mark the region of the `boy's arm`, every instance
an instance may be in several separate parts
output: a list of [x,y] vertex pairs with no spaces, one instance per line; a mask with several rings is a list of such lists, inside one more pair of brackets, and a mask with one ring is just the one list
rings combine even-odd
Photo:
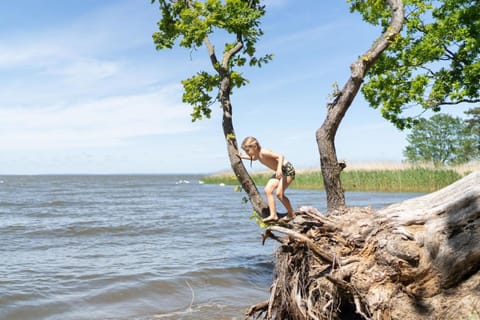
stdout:
[[279,179],[281,179],[283,175],[282,169],[284,160],[284,156],[282,154],[278,154],[277,157],[277,164],[276,177]]

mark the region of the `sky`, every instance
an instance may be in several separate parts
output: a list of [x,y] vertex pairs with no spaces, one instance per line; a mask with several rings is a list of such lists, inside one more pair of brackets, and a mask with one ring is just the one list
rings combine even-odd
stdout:
[[[230,170],[223,134],[219,104],[212,106],[212,118],[191,122],[192,106],[182,103],[182,81],[202,70],[211,71],[205,47],[193,51],[178,47],[171,50],[157,51],[152,40],[160,15],[157,4],[147,0],[89,0],[75,1],[53,0],[2,0],[0,4],[0,174],[65,174],[194,173],[207,174]],[[271,0],[266,2],[267,14],[262,20],[264,35],[258,43],[259,54],[274,53],[274,60],[260,68],[246,68],[241,71],[250,81],[247,86],[234,90],[232,97],[234,127],[239,144],[245,136],[256,136],[263,147],[282,154],[298,168],[319,168],[320,160],[314,132],[321,126],[326,114],[326,105],[334,83],[342,87],[350,75],[349,65],[369,47],[380,31],[364,23],[358,14],[351,14],[345,1],[338,1],[297,0]],[[381,117],[379,111],[370,108],[359,93],[341,124],[335,141],[338,158],[349,163],[376,162],[402,162],[407,132],[400,131]],[[224,41],[214,37],[214,45],[222,49]],[[252,170],[262,170],[261,164],[255,163]]]

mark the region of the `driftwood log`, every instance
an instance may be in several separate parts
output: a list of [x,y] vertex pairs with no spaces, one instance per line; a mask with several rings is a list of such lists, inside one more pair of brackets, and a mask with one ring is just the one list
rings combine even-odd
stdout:
[[269,299],[251,307],[246,318],[279,319],[283,320],[294,319],[460,319],[475,320],[480,319],[480,171],[476,171],[447,187],[436,192],[388,206],[378,211],[367,208],[347,208],[339,212],[322,214],[312,207],[300,207],[296,218],[287,224],[268,227],[264,233],[264,241],[270,237],[282,243],[277,250],[274,277]]

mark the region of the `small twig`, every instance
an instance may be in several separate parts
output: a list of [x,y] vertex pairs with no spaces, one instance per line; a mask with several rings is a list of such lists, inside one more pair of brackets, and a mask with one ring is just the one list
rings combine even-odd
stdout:
[[285,240],[273,234],[269,228],[267,228],[262,235],[262,244],[263,246],[267,238],[269,238],[269,237],[283,244],[285,244]]
[[293,287],[291,291],[292,300],[295,301],[297,308],[300,312],[302,314],[303,318],[306,318],[306,311],[304,307],[303,308],[302,298],[300,290],[298,286],[299,280],[299,273],[297,272],[292,276]]
[[186,279],[185,282],[190,289],[192,293],[192,298],[190,303],[189,310],[191,310],[193,305],[195,296],[194,291],[192,287]]
[[362,310],[362,305],[360,301],[360,298],[357,292],[353,292],[353,296],[355,305],[356,307],[356,313],[360,314],[364,319],[368,320],[371,318],[364,314]]
[[277,280],[273,283],[270,296],[268,303],[267,319],[271,319],[272,315],[273,304],[275,297],[278,280]]
[[333,300],[334,299],[331,299],[323,306],[322,311],[322,312],[326,312],[329,310],[327,310],[330,306],[331,304],[332,306]]
[[356,257],[349,257],[351,258],[347,258],[341,259],[339,261],[341,266],[345,266],[352,263],[359,262],[360,262],[360,258]]
[[337,226],[335,222],[331,219],[327,217],[315,208],[311,207],[300,207],[298,211],[300,213],[308,216],[314,219],[319,221],[324,224],[330,227],[337,229]]
[[315,308],[312,303],[311,299],[307,299],[307,314],[309,315],[311,319],[316,320],[320,320],[316,315],[314,312]]
[[402,238],[405,240],[414,240],[414,234],[410,232],[404,228],[403,227],[399,227],[392,231],[392,233],[397,234],[399,234],[403,236]]
[[255,312],[256,313],[260,311],[265,312],[268,306],[269,302],[269,300],[265,300],[250,307],[249,309],[246,313],[247,318],[253,316]]
[[347,292],[352,292],[352,288],[350,284],[347,282],[341,279],[339,279],[330,275],[327,275],[324,277],[338,287]]

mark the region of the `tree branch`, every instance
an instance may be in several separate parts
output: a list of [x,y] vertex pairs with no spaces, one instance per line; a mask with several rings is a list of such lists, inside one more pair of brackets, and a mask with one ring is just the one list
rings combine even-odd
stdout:
[[[391,8],[391,19],[389,27],[386,30],[358,60],[351,65],[351,76],[345,85],[335,102],[334,108],[341,106],[339,111],[334,113],[329,112],[325,121],[324,124],[327,128],[331,127],[334,131],[333,135],[334,135],[347,110],[351,104],[361,85],[364,77],[369,68],[376,62],[383,51],[387,48],[394,37],[400,32],[403,25],[404,13],[404,8],[402,0],[387,0],[388,4]],[[324,131],[331,131],[327,129]]]
[[316,245],[311,239],[304,235],[292,230],[282,227],[276,226],[272,226],[268,228],[267,229],[267,230],[280,232],[285,234],[296,240],[304,243],[307,244],[310,249],[325,260],[330,263],[334,263],[334,257],[330,253],[326,252]]
[[[218,62],[218,60],[215,53],[214,47],[208,37],[209,36],[206,36],[203,41],[208,51],[208,52],[212,65],[216,71],[217,71],[220,75],[222,71],[220,67],[219,69]],[[193,10],[193,7],[191,1],[187,0],[186,3],[190,10]]]
[[226,71],[228,68],[228,64],[233,56],[239,52],[243,47],[243,41],[241,36],[238,32],[237,37],[237,42],[235,46],[224,54],[223,60],[222,62],[222,66]]
[[208,37],[205,37],[204,39],[204,43],[208,51],[208,52],[212,65],[216,71],[220,74],[222,70],[221,69],[218,64],[218,60],[216,56],[214,48],[211,42]]

